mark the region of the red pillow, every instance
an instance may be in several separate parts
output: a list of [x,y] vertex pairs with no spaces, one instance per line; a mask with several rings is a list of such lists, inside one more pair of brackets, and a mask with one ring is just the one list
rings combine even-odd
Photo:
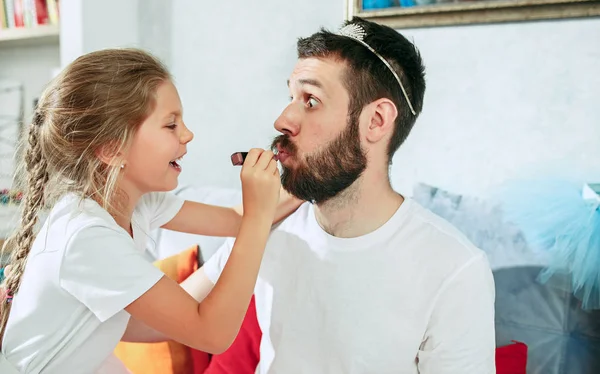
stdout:
[[262,333],[258,324],[254,296],[252,296],[249,307],[237,336],[230,348],[222,354],[213,356],[208,367],[203,373],[208,374],[255,374],[260,358],[260,344]]
[[513,341],[514,344],[509,345],[497,348],[496,351],[496,374],[526,374],[527,358],[528,347],[524,343]]

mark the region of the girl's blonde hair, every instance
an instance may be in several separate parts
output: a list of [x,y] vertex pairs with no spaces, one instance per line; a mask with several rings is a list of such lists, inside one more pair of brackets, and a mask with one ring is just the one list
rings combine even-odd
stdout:
[[160,84],[171,80],[170,74],[160,61],[144,51],[133,49],[109,49],[90,53],[78,58],[63,70],[42,93],[28,131],[28,142],[22,162],[26,175],[21,221],[17,231],[4,245],[2,252],[11,251],[10,270],[3,284],[6,294],[0,301],[0,348],[10,312],[12,296],[18,292],[27,258],[35,238],[34,230],[42,207],[49,206],[66,192],[75,193],[81,197],[94,199],[112,214],[116,212],[114,204],[118,195],[117,182],[121,169],[120,164],[108,165],[97,158],[101,149],[115,155],[120,151],[126,150],[139,125],[147,118],[154,108],[156,90]]

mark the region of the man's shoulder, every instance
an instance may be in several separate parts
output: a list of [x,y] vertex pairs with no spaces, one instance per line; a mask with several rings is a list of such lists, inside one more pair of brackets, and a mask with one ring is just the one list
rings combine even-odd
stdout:
[[398,230],[405,230],[405,234],[414,238],[413,244],[421,248],[419,250],[425,252],[434,259],[438,259],[459,265],[470,261],[474,258],[482,256],[483,251],[477,247],[458,229],[448,221],[429,210],[423,207],[415,201],[411,201],[411,206],[408,213],[409,218],[406,222],[406,227],[399,227]]
[[428,274],[427,283],[432,294],[436,293],[446,284],[460,274],[464,274],[472,279],[485,280],[491,275],[491,269],[485,252],[476,246],[457,228],[446,220],[411,200],[411,204],[404,228],[397,228],[404,231],[398,238],[402,240],[394,243],[396,250],[410,252],[401,257],[410,256],[411,271]]

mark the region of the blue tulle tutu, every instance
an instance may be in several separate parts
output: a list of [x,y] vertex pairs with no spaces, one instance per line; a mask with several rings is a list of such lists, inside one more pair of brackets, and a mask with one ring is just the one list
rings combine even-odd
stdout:
[[584,183],[559,180],[515,181],[502,187],[498,195],[507,219],[519,227],[532,250],[541,250],[549,252],[550,256],[548,266],[540,275],[539,280],[546,283],[555,277],[567,277],[570,285],[570,291],[581,300],[583,309],[600,309],[600,204],[597,200],[585,199],[582,194]]

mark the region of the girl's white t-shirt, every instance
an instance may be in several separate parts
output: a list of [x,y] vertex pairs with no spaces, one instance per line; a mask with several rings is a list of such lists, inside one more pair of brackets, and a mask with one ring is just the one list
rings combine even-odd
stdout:
[[152,287],[164,274],[147,259],[144,253],[149,233],[170,221],[182,207],[183,200],[169,193],[150,193],[142,197],[132,216],[133,239],[100,205],[90,199],[82,200],[73,195],[66,195],[55,205],[34,242],[26,266],[19,292],[15,295],[2,347],[3,360],[22,373],[64,374],[69,373],[128,373],[112,353],[124,333],[130,317],[124,308]]

